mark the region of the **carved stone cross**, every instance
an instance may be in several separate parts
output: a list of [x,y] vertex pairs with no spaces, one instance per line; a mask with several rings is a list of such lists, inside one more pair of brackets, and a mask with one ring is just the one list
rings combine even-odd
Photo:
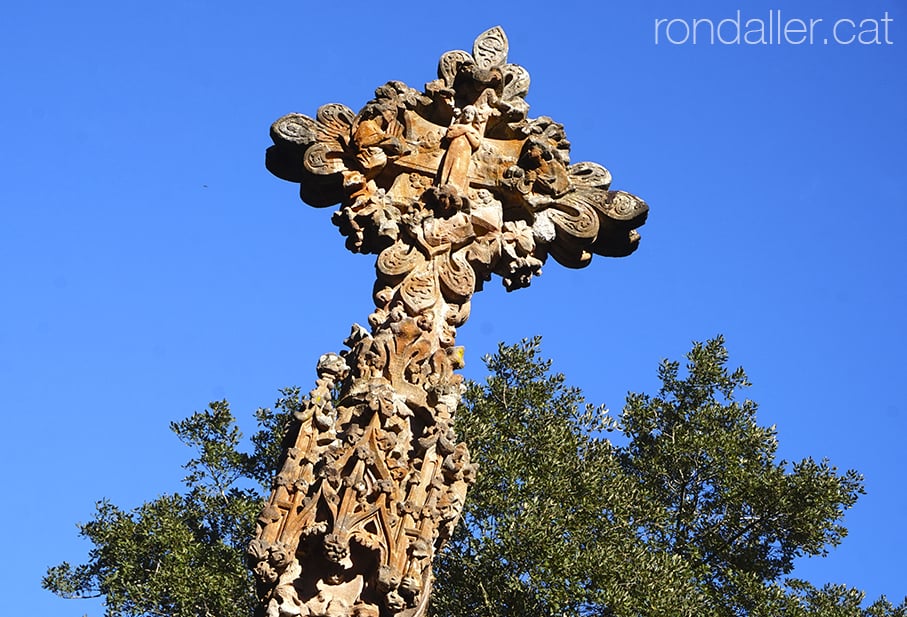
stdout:
[[375,310],[369,317],[370,332],[355,324],[343,353],[322,355],[317,367],[318,378],[291,431],[268,504],[259,517],[257,538],[249,545],[248,558],[257,580],[261,617],[416,617],[426,613],[431,582],[431,560],[453,530],[476,472],[465,444],[458,442],[452,425],[461,392],[463,349],[455,346],[455,330],[468,319],[471,297],[493,273],[501,276],[508,291],[527,286],[549,256],[567,267],[584,267],[594,255],[626,256],[636,249],[649,207],[627,192],[610,191],[611,175],[603,166],[586,162],[571,164],[563,126],[546,117],[527,118],[529,75],[521,66],[507,63],[508,42],[498,26],[477,37],[472,54],[454,50],[441,55],[437,77],[421,93],[395,80],[381,87],[358,114],[338,103],[320,107],[315,119],[299,114],[287,114],[272,125],[266,167],[278,177],[300,184],[301,199],[316,208],[341,204],[333,217],[351,251],[376,254]]

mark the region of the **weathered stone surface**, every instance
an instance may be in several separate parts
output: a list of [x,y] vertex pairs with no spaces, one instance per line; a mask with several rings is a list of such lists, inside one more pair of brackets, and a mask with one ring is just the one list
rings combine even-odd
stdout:
[[316,208],[340,204],[333,217],[351,251],[376,254],[375,310],[369,317],[370,331],[355,325],[342,354],[325,354],[318,363],[318,378],[292,433],[268,504],[259,518],[259,533],[247,552],[258,583],[262,616],[415,616],[425,613],[431,581],[431,559],[455,526],[475,471],[464,443],[458,443],[452,424],[461,389],[462,348],[454,346],[456,329],[468,319],[472,294],[496,273],[509,291],[530,285],[549,255],[566,267],[585,267],[595,254],[621,257],[635,251],[649,207],[630,193],[610,190],[611,175],[603,166],[587,162],[571,164],[563,126],[546,117],[527,118],[528,71],[507,61],[508,45],[503,29],[492,28],[477,38],[472,53],[451,51],[441,55],[437,78],[420,93],[400,82],[388,82],[358,114],[338,103],[322,106],[314,118],[292,113],[273,123],[266,165],[277,176],[300,184],[301,199]]

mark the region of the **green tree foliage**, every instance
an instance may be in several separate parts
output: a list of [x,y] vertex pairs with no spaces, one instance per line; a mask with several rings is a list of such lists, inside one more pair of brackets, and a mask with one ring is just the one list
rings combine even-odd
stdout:
[[617,449],[601,435],[615,426],[604,410],[586,406],[579,391],[565,386],[564,376],[550,374],[550,362],[539,359],[537,338],[512,347],[501,346],[497,354],[485,360],[492,374],[484,386],[472,382],[468,387],[465,408],[458,412],[457,429],[480,466],[478,483],[472,487],[464,517],[449,547],[438,560],[433,605],[436,616],[644,614],[674,614],[679,603],[696,594],[696,587],[680,559],[665,552],[650,555],[636,531],[650,506],[628,474],[623,473]]
[[663,361],[659,368],[660,389],[656,397],[631,393],[618,418],[592,407],[539,357],[539,339],[502,347],[486,361],[491,373],[484,385],[470,383],[464,409],[458,413],[457,429],[480,466],[477,483],[471,490],[463,521],[438,563],[433,609],[436,617],[530,615],[633,616],[734,615],[859,617],[905,615],[905,605],[895,608],[883,599],[864,612],[860,591],[834,586],[817,589],[805,582],[786,579],[799,555],[823,555],[845,537],[842,516],[863,491],[861,478],[854,470],[840,473],[826,461],[776,461],[776,430],[756,424],[756,403],[734,400],[737,391],[749,385],[743,369],[730,370],[722,337],[692,347],[683,376],[679,362]]
[[[757,425],[755,403],[735,400],[736,392],[748,385],[743,369],[730,370],[722,338],[693,345],[683,376],[679,363],[664,361],[658,370],[662,386],[655,397],[631,393],[620,416],[586,404],[579,390],[572,388],[540,356],[538,338],[505,347],[486,359],[490,374],[485,384],[469,383],[456,427],[481,469],[454,538],[436,560],[432,610],[434,617],[571,616],[610,616],[907,617],[905,604],[896,607],[883,598],[866,608],[860,591],[835,584],[819,588],[788,577],[798,556],[823,555],[845,537],[842,516],[862,492],[862,479],[853,471],[840,473],[826,461],[778,462],[775,430]],[[186,464],[185,494],[165,495],[128,513],[102,501],[92,521],[79,527],[92,544],[88,563],[74,567],[64,563],[49,569],[43,586],[64,597],[104,596],[107,617],[210,617],[251,615],[254,602],[253,584],[241,560],[277,460],[288,423],[302,403],[298,389],[284,390],[273,411],[259,408],[251,452],[240,451],[241,437],[225,401],[170,427],[197,455]]]
[[104,597],[107,617],[211,617],[252,615],[255,599],[253,581],[242,559],[262,504],[264,486],[269,485],[291,414],[299,408],[299,390],[287,389],[274,407],[278,410],[260,409],[255,413],[261,429],[252,437],[253,449],[249,454],[239,451],[241,435],[226,401],[211,403],[210,408],[169,426],[179,439],[197,453],[185,466],[185,494],[164,495],[127,513],[106,501],[98,502],[94,520],[79,526],[81,535],[92,542],[88,563],[74,567],[67,562],[50,568],[43,580],[43,587],[66,598]]
[[845,510],[853,505],[862,490],[862,478],[852,470],[839,475],[827,461],[803,460],[792,464],[775,460],[777,442],[774,427],[764,428],[755,423],[756,404],[751,401],[735,402],[735,390],[749,385],[742,369],[727,370],[727,353],[720,338],[695,345],[688,356],[687,377],[680,379],[678,362],[663,362],[658,371],[662,384],[658,397],[630,394],[618,425],[630,442],[619,454],[623,468],[636,482],[641,493],[654,504],[652,519],[639,522],[640,534],[653,549],[680,556],[691,569],[710,606],[734,614],[744,614],[755,607],[750,597],[752,586],[777,581],[792,570],[795,557],[825,554],[828,548],[839,544],[847,530],[840,524]]

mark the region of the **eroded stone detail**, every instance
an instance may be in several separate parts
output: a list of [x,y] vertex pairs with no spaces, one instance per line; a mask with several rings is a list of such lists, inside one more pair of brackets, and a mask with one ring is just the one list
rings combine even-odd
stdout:
[[358,114],[338,103],[320,107],[315,118],[292,113],[273,123],[266,165],[276,176],[299,183],[301,199],[317,208],[340,204],[333,217],[351,251],[376,255],[375,311],[369,317],[370,330],[355,325],[342,353],[322,355],[317,368],[318,377],[289,440],[269,503],[258,519],[258,536],[249,547],[248,558],[257,580],[262,616],[414,616],[425,613],[431,581],[431,559],[454,529],[475,471],[465,444],[458,443],[452,422],[460,399],[463,350],[455,345],[455,332],[469,317],[471,296],[496,273],[509,291],[530,285],[549,255],[566,267],[585,267],[594,255],[624,256],[635,250],[649,208],[639,197],[610,189],[611,173],[596,163],[571,163],[563,126],[546,117],[527,118],[528,71],[507,61],[508,45],[503,30],[494,27],[477,38],[472,53],[450,50],[439,59],[438,77],[419,92],[400,82],[388,82]]

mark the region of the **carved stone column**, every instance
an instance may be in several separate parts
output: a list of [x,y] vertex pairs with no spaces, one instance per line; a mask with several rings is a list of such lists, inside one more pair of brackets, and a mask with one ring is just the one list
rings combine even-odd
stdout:
[[468,319],[471,297],[493,273],[501,276],[508,291],[527,286],[549,256],[569,268],[587,266],[593,255],[624,256],[635,250],[649,207],[630,193],[610,190],[610,173],[597,163],[571,163],[563,127],[546,117],[527,118],[529,75],[521,66],[507,63],[508,41],[499,27],[479,35],[472,53],[453,51],[442,54],[437,77],[421,93],[398,81],[385,84],[357,115],[339,103],[322,106],[315,118],[291,113],[273,124],[266,165],[277,176],[300,184],[301,199],[316,208],[340,204],[333,217],[351,251],[376,254],[375,310],[369,317],[370,331],[355,324],[341,354],[324,354],[317,364],[318,378],[294,427],[248,557],[258,583],[261,616],[413,617],[425,614],[429,596],[432,558],[453,531],[475,472],[466,445],[458,442],[452,424],[461,393],[462,348],[455,346],[456,329]]

